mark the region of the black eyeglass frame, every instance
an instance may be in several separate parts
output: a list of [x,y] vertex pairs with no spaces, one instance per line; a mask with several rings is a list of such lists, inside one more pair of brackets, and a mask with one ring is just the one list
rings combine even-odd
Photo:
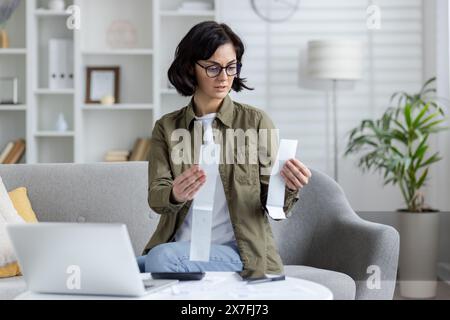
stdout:
[[[198,61],[195,63],[204,69],[206,74],[209,78],[215,78],[219,76],[222,72],[223,69],[225,69],[227,75],[230,76],[234,76],[240,74],[241,69],[242,67],[242,63],[238,62],[235,62],[223,67],[220,65],[215,63],[208,66],[205,66],[201,65]],[[208,73],[208,68],[210,68],[211,67],[219,67],[220,69],[220,71],[214,76],[210,76]],[[229,74],[227,68],[235,64],[236,64],[236,73],[232,74]]]

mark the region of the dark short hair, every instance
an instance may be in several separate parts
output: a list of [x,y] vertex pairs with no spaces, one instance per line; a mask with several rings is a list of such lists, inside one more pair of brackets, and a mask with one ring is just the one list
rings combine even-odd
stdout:
[[[218,23],[214,21],[206,21],[197,24],[186,34],[177,47],[174,60],[171,65],[168,71],[168,78],[171,83],[182,96],[191,96],[194,94],[197,84],[194,68],[197,61],[209,59],[220,46],[229,43],[234,45],[237,61],[242,64],[242,58],[245,50],[244,45],[239,36],[234,33],[229,26],[223,23]],[[239,92],[244,89],[253,90],[244,84],[246,79],[240,78],[240,74],[237,74],[232,86],[233,91]]]

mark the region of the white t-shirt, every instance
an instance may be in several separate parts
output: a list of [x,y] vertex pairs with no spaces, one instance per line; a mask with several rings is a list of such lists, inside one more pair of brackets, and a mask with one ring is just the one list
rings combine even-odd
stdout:
[[[231,224],[230,216],[222,182],[219,174],[216,184],[213,212],[212,223],[211,243],[216,244],[223,244],[228,242],[235,241],[234,231]],[[192,211],[192,204],[182,225],[175,236],[176,241],[191,241]],[[216,116],[216,113],[211,113],[201,117],[195,117],[197,121],[201,121],[204,128],[204,144],[214,143],[213,138],[212,123]]]

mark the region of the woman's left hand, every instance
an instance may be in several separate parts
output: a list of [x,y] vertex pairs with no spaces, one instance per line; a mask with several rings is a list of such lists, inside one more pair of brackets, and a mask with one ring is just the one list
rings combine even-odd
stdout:
[[297,191],[304,187],[304,186],[308,184],[309,180],[311,177],[311,172],[303,163],[296,159],[289,159],[285,164],[281,170],[280,173],[284,180],[287,186],[290,190]]

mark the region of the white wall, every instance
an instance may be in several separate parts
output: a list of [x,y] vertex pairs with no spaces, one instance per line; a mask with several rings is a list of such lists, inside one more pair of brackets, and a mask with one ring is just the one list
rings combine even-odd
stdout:
[[[320,38],[346,38],[357,39],[367,42],[369,50],[366,59],[365,77],[355,85],[353,90],[340,91],[339,96],[339,136],[341,151],[345,145],[347,131],[358,124],[362,118],[379,116],[389,105],[389,97],[394,91],[405,90],[412,92],[418,91],[425,79],[435,74],[435,12],[434,0],[380,0],[376,1],[360,0],[302,0],[298,11],[288,22],[272,24],[263,21],[251,10],[250,1],[227,0],[221,2],[222,20],[230,25],[243,39],[247,48],[244,63],[243,75],[248,78],[248,84],[257,88],[254,92],[233,94],[234,99],[266,109],[280,129],[283,137],[298,139],[300,145],[297,156],[310,166],[332,175],[332,151],[327,134],[329,127],[326,120],[327,96],[325,92],[299,87],[299,69],[302,64],[307,40]],[[340,158],[340,181],[353,207],[358,211],[394,211],[404,205],[396,187],[382,187],[381,177],[371,174],[362,174],[355,164],[355,159]],[[448,177],[449,164],[448,138],[439,141],[439,148],[446,152],[446,159],[440,163],[441,171],[432,174],[432,180],[427,190],[428,204],[446,211],[450,209],[448,190],[450,183]],[[371,3],[378,4],[381,9],[382,24],[380,30],[368,30],[366,26],[366,8]]]
[[[450,78],[449,74],[450,66],[450,44],[449,40],[450,34],[449,27],[450,29],[450,9],[448,0],[436,0],[436,5],[435,9],[436,15],[435,22],[436,20],[436,67],[438,82],[438,95],[444,99],[450,102]],[[436,167],[433,173],[436,180],[434,187],[434,194],[437,207],[450,212],[450,192],[449,188],[450,182],[450,130],[440,134],[436,142],[439,147],[441,154],[444,158]],[[447,109],[448,114],[450,115],[449,109]]]

